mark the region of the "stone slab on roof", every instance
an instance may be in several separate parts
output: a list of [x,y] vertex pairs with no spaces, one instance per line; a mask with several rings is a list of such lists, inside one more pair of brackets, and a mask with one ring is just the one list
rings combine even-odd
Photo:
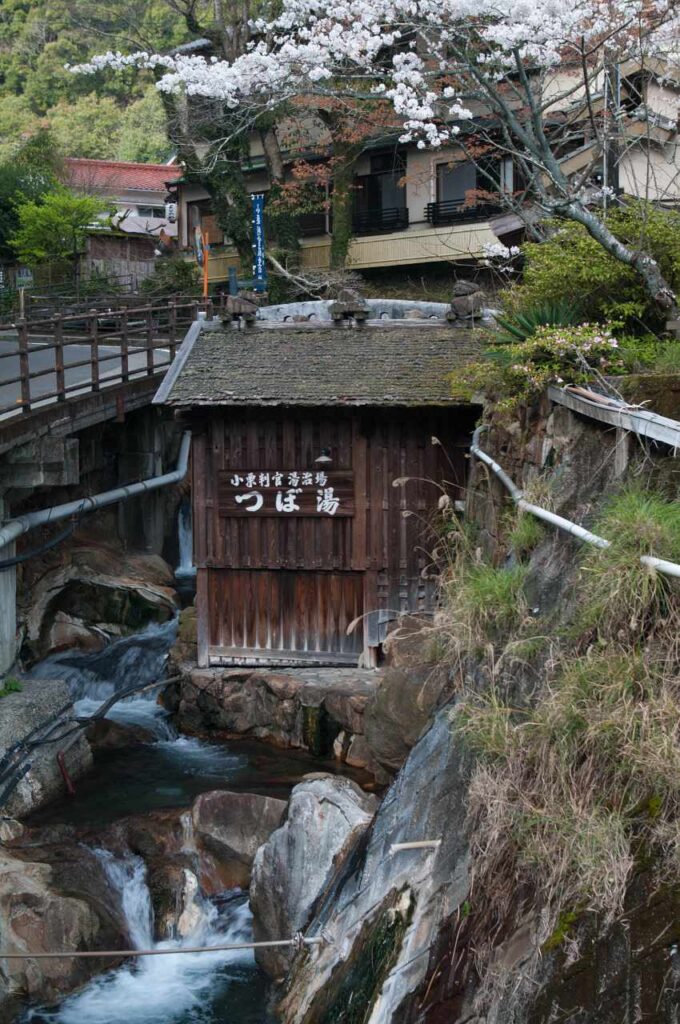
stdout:
[[176,407],[206,406],[331,406],[364,405],[422,406],[458,404],[452,397],[448,377],[451,371],[478,358],[482,347],[474,331],[430,322],[413,322],[352,328],[278,324],[244,329],[230,328],[191,330],[154,401]]

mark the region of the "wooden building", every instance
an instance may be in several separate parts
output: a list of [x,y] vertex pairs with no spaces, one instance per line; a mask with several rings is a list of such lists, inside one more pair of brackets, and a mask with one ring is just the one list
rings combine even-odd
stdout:
[[436,591],[432,558],[442,487],[454,501],[462,495],[466,472],[466,454],[478,408],[453,403],[447,377],[451,370],[479,355],[473,331],[453,328],[443,321],[417,320],[349,326],[317,323],[195,324],[155,399],[186,419],[192,431],[194,560],[196,565],[199,664],[358,664],[374,664],[389,621],[401,613],[432,610]]

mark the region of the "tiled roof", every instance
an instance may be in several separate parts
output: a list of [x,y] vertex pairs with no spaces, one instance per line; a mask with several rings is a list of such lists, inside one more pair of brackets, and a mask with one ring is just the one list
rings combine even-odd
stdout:
[[182,174],[182,168],[176,165],[152,164],[77,158],[66,158],[64,162],[67,181],[72,187],[104,191],[113,197],[120,192],[128,190],[140,190],[165,193],[166,189],[165,183],[179,179]]
[[426,321],[402,322],[389,325],[367,325],[355,328],[271,324],[266,327],[191,330],[154,401],[158,403],[185,407],[197,405],[295,405],[310,406],[375,405],[418,406],[455,404],[447,376],[453,369],[479,358],[480,344],[474,331]]

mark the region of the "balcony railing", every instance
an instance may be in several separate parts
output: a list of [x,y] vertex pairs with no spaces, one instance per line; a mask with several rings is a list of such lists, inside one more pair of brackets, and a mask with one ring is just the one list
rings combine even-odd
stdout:
[[353,229],[355,234],[370,234],[403,230],[409,226],[409,215],[407,207],[394,207],[381,209],[370,209],[365,211],[355,212],[353,220]]
[[428,203],[426,207],[426,218],[429,223],[434,226],[450,225],[467,222],[484,220],[503,211],[504,207],[500,203],[482,202],[474,204],[466,204],[464,200],[452,200]]

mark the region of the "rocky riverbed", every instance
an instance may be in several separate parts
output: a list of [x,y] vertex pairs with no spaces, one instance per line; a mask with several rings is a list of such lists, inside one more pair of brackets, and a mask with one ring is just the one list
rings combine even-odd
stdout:
[[[252,917],[247,898],[256,852],[286,820],[291,789],[312,787],[318,834],[324,835],[323,857],[308,849],[317,874],[314,891],[348,837],[328,810],[336,805],[341,818],[354,803],[363,825],[369,820],[376,797],[363,794],[359,785],[334,773],[353,770],[338,759],[319,757],[303,749],[285,749],[253,739],[225,740],[221,731],[206,739],[182,734],[153,691],[114,705],[107,716],[77,735],[81,760],[69,759],[78,795],[67,796],[52,746],[44,747],[15,795],[16,818],[5,816],[0,832],[0,928],[3,949],[24,953],[223,945],[252,936]],[[26,1015],[32,1021],[84,1022],[137,1021],[142,1024],[222,1021],[226,1012],[234,1024],[261,1024],[268,1019],[267,982],[249,951],[177,954],[124,963],[123,958],[46,960],[26,958],[0,960],[0,1022]],[[75,718],[92,714],[116,689],[162,680],[177,626],[172,620],[113,642],[100,651],[63,651],[36,665],[14,699],[13,719],[20,735],[39,713],[74,702],[62,727],[72,729]],[[303,924],[303,914],[288,922],[271,902],[269,916],[261,902],[265,930],[280,918],[287,936]],[[356,777],[368,784],[372,776],[357,769]]]

